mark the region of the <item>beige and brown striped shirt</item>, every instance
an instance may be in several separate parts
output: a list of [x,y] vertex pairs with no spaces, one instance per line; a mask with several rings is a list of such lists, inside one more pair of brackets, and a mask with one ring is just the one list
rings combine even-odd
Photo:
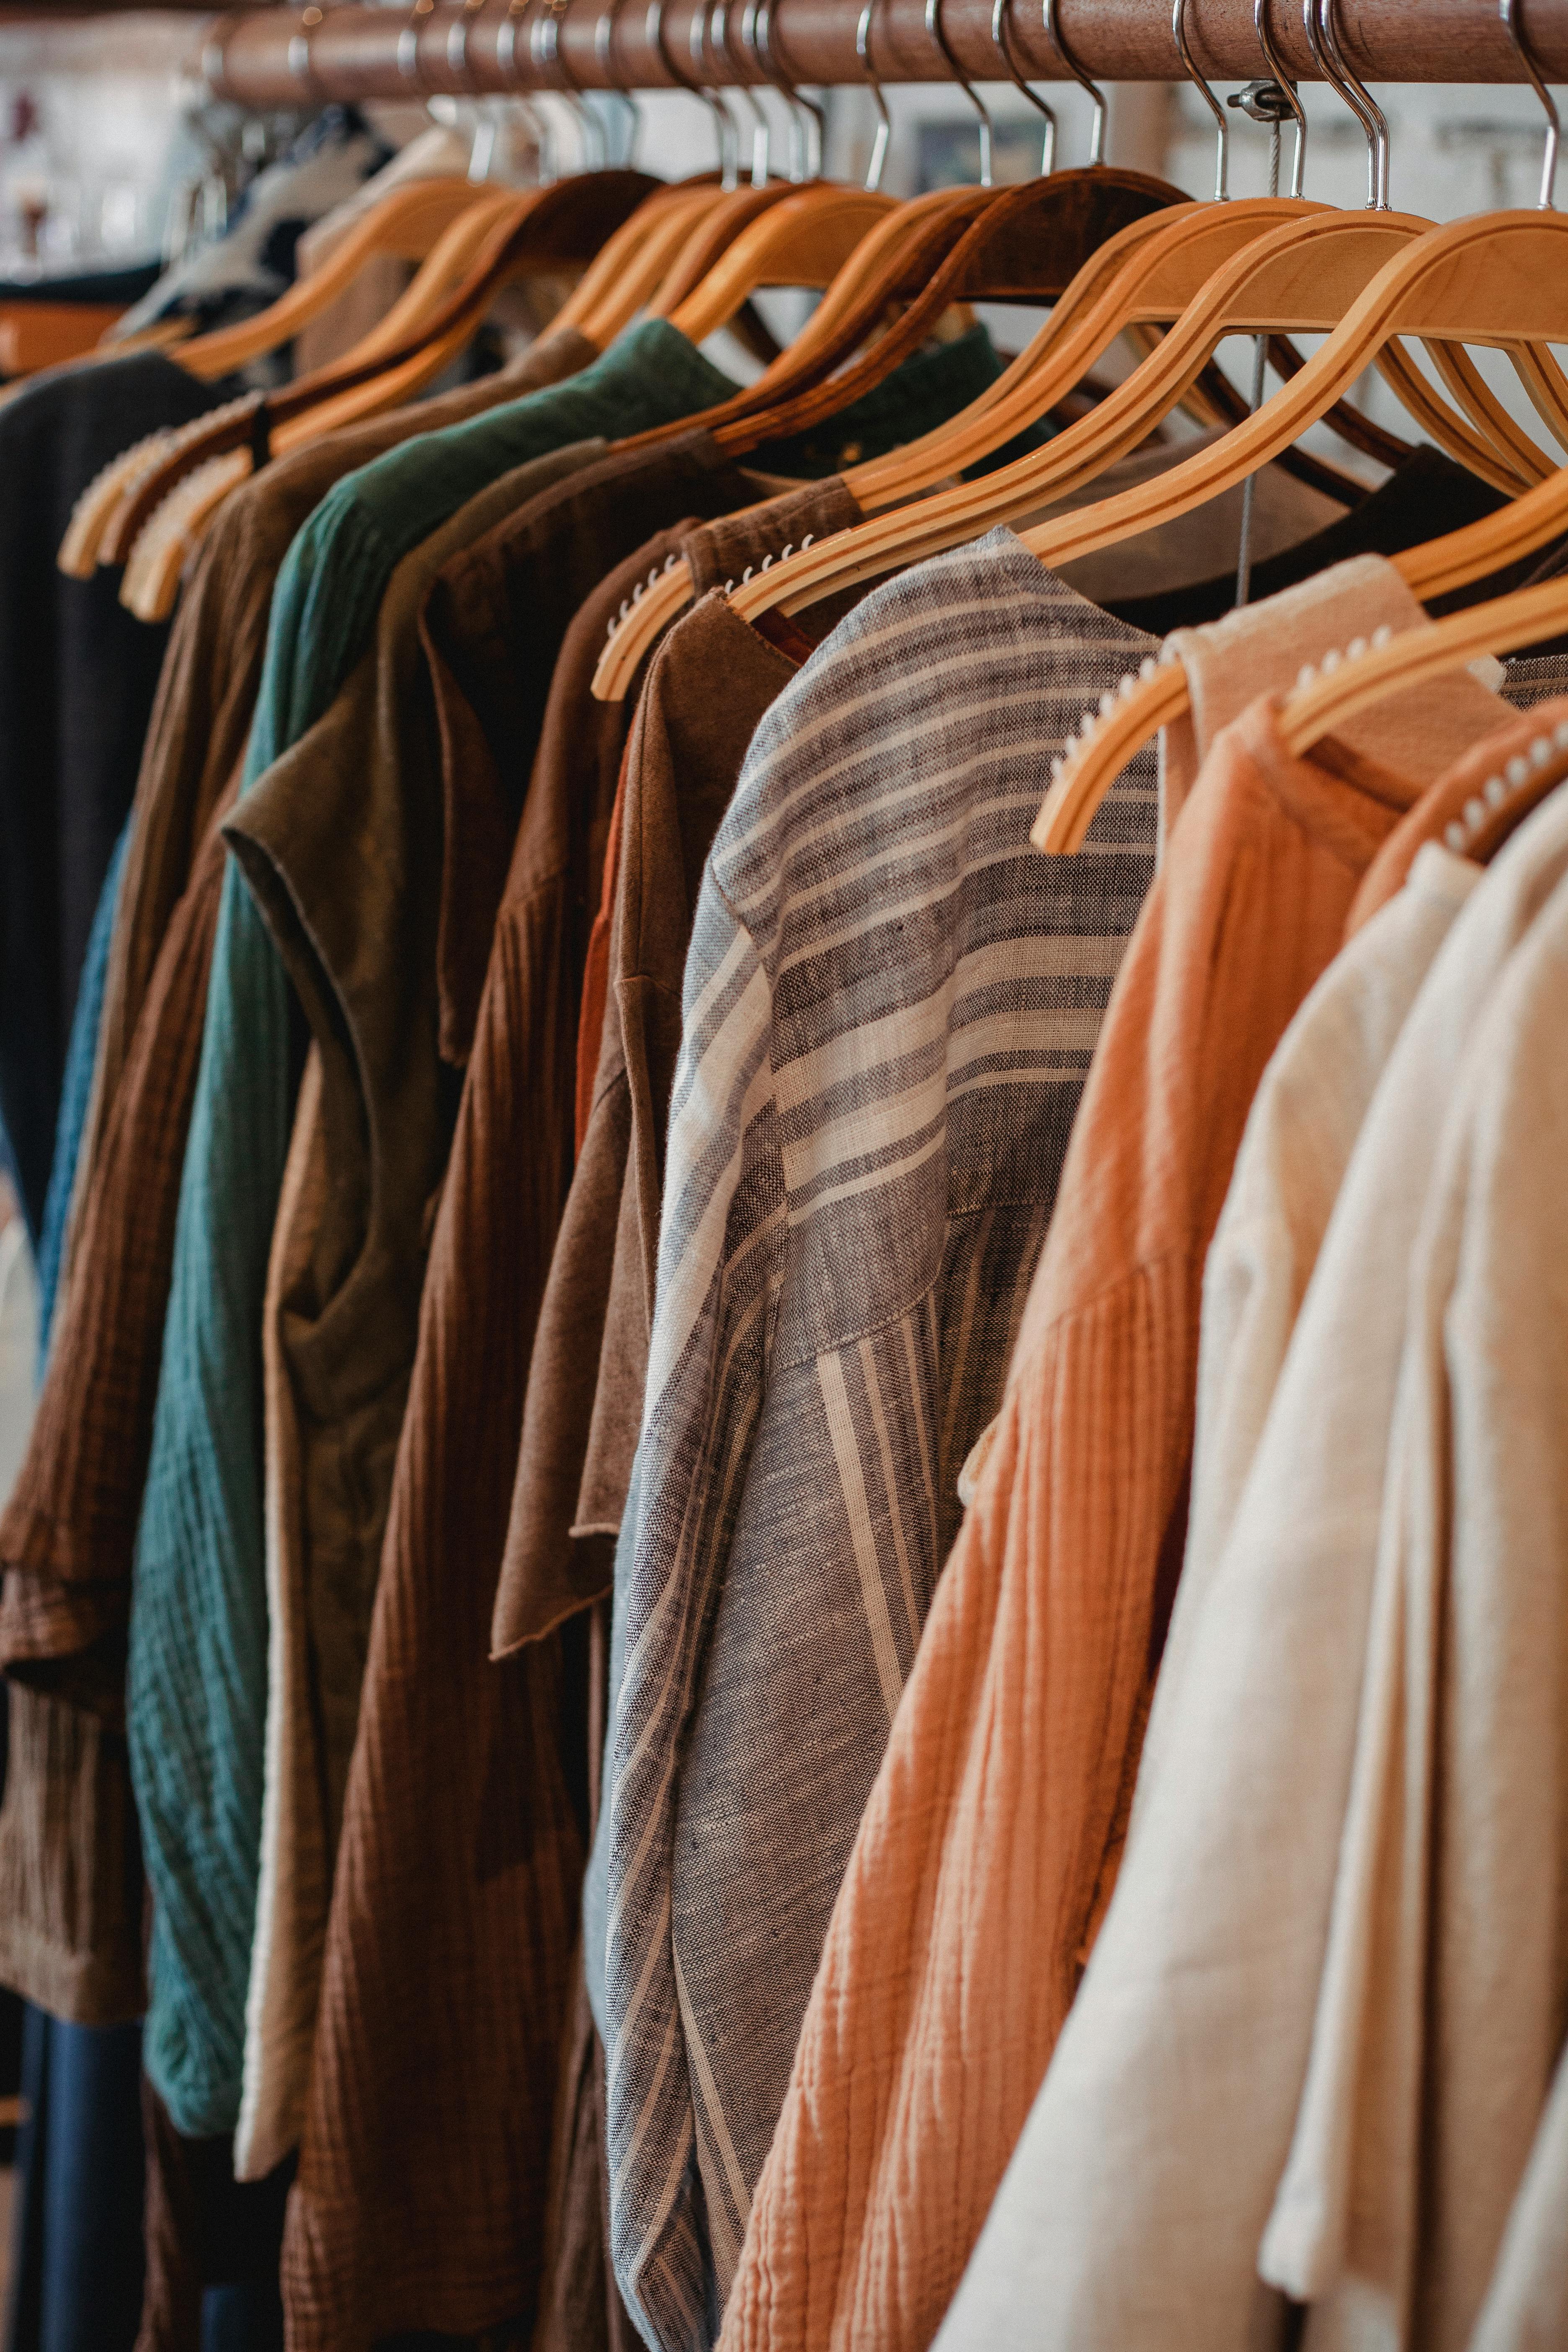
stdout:
[[613,1752],[606,2021],[613,2245],[620,2284],[652,2344],[679,2352],[710,2342],[780,2105],[833,1899],[958,1518],[958,1468],[996,1404],[1110,985],[1152,877],[1155,815],[1152,754],[1127,771],[1078,860],[1041,860],[1027,841],[1052,761],[1085,707],[1137,664],[1151,642],[1078,596],[1004,531],[909,572],[869,597],[829,637],[764,718],[706,869],[686,974],[683,1045],[673,1087],[635,1547],[615,1603],[626,1663]]

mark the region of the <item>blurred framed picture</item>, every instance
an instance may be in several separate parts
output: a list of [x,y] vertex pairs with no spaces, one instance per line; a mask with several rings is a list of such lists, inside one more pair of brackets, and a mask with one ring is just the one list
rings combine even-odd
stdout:
[[[979,128],[973,120],[952,115],[922,121],[918,125],[918,194],[944,187],[976,184],[979,177]],[[1041,163],[1042,128],[1028,117],[994,118],[993,177],[997,184],[1017,184],[1039,173]]]

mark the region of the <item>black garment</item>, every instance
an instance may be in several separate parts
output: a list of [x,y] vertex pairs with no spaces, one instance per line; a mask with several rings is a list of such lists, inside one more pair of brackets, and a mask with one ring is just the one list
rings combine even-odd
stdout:
[[162,272],[163,264],[155,259],[125,266],[105,266],[58,276],[40,275],[20,279],[0,278],[0,307],[37,303],[128,308],[149,291]]
[[[1379,487],[1342,517],[1298,544],[1252,566],[1249,602],[1257,604],[1335,563],[1365,552],[1388,556],[1483,518],[1508,503],[1501,494],[1442,453],[1423,444]],[[1133,625],[1159,637],[1176,628],[1217,620],[1235,606],[1235,568],[1206,582],[1143,597],[1110,603],[1108,609]],[[1439,613],[1503,590],[1489,581],[1434,607]]]
[[41,1224],[67,1042],[85,948],[110,856],[132,802],[168,630],[141,623],[118,604],[119,574],[101,571],[87,583],[66,578],[55,561],[76,499],[104,465],[157,426],[184,425],[228,397],[229,386],[202,383],[161,354],[150,353],[91,366],[48,371],[0,408],[0,1111],[35,1248]]

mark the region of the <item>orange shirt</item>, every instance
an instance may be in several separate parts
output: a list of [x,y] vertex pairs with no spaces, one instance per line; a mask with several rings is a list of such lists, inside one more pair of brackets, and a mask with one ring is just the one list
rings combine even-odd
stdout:
[[1068,1152],[1049,1235],[1029,1297],[1003,1406],[986,1438],[973,1500],[944,1574],[834,1914],[777,2134],[760,2182],[721,2336],[721,2352],[869,2346],[903,2352],[928,2345],[942,2320],[1043,2076],[1115,1879],[1152,1679],[1184,1538],[1203,1265],[1258,1081],[1288,1022],[1338,947],[1358,880],[1401,812],[1282,749],[1269,703],[1260,700],[1219,736],[1184,808],[1117,982]]

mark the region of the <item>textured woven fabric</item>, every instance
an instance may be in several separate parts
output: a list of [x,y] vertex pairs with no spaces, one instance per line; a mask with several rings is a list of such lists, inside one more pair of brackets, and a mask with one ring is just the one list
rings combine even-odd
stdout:
[[[29,1451],[0,1528],[0,1562],[62,1587],[51,1637],[61,1654],[84,1650],[100,1621],[91,1611],[79,1626],[69,1602],[73,1586],[119,1584],[118,1623],[123,1628],[163,1341],[175,1215],[225,857],[214,822],[232,796],[261,673],[272,585],[294,534],[339,476],[432,422],[460,418],[591,360],[594,348],[580,336],[535,347],[501,376],[396,417],[375,419],[274,464],[225,503],[183,594],[144,752],[107,977],[90,1126],[81,1146],[88,1188],[74,1212],[71,1266]],[[112,1168],[100,1180],[96,1163],[113,1120]],[[119,1105],[122,1074],[132,1099]],[[84,1278],[73,1281],[79,1249]]]
[[958,1467],[995,1405],[1110,986],[1152,871],[1152,756],[1121,781],[1081,859],[1043,861],[1026,839],[1051,763],[1078,712],[1142,657],[1149,643],[1057,583],[1005,531],[894,581],[844,620],[763,719],[704,875],[685,979],[683,1045],[673,1087],[632,1575],[620,1593],[626,1665],[613,1746],[606,2027],[613,2243],[621,2287],[651,2341],[679,2352],[711,2340],[777,2113],[834,1895],[958,1517]]
[[[608,1589],[610,1559],[640,1418],[653,1295],[666,1117],[679,1036],[681,974],[703,863],[735,785],[754,727],[797,667],[741,622],[721,597],[705,596],[671,631],[637,699],[615,807],[623,835],[617,869],[605,868],[611,918],[595,919],[583,1021],[591,1022],[595,948],[602,950],[601,1018],[590,1076],[588,1113],[535,1339],[492,1641],[498,1655],[546,1631],[564,1612]],[[821,537],[858,512],[840,485],[829,481],[699,530],[676,531],[642,551],[653,567],[679,552],[700,578],[734,576],[810,531]],[[580,1034],[576,1109],[582,1118],[585,1055]],[[710,692],[715,676],[727,681],[722,697]]]
[[1568,2338],[1568,2052],[1559,2059],[1552,2090],[1510,2218],[1496,2268],[1471,2342],[1471,2352],[1551,2352]]
[[397,565],[382,601],[374,640],[328,711],[241,800],[226,829],[310,1025],[318,1053],[327,1188],[314,1217],[308,1260],[295,1265],[278,1340],[300,1417],[293,1526],[303,1549],[309,1703],[282,1733],[320,1796],[321,1877],[313,1910],[267,1911],[282,1932],[252,1942],[249,2009],[273,2011],[268,1979],[292,2026],[278,2039],[249,2034],[237,2160],[243,2179],[267,2173],[297,2144],[331,1875],[353,1743],[391,1478],[415,1344],[430,1210],[449,1141],[453,1093],[438,1057],[435,950],[439,915],[443,810],[441,761],[418,633],[422,603],[440,567],[514,511],[590,466],[603,446],[592,440],[531,461],[480,492]]
[[[725,2347],[823,2347],[863,2339],[910,2352],[929,2343],[967,2260],[1069,2004],[1117,1869],[1146,1704],[1184,1538],[1201,1268],[1258,1076],[1286,1023],[1338,942],[1351,890],[1398,811],[1297,762],[1277,792],[1239,761],[1184,796],[1183,759],[1165,760],[1167,865],[1117,985],[1000,1412],[969,1465],[972,1497],[841,1894],[725,2321]],[[1274,685],[1373,616],[1413,626],[1421,614],[1385,563],[1347,563],[1332,592],[1317,583],[1188,636],[1189,752],[1202,752],[1233,691]],[[1468,678],[1460,705],[1485,727],[1499,706]],[[1404,730],[1418,748],[1435,734],[1429,724]]]
[[[1458,1889],[1498,1881],[1499,1850],[1542,1825],[1522,1788],[1454,1880],[1434,1866],[1521,1750],[1502,1729],[1452,1779],[1417,1727],[1447,1715],[1432,1642],[1448,1655],[1455,1697],[1484,1706],[1507,1602],[1489,1631],[1400,1573],[1449,1518],[1399,1492],[1400,1432],[1410,1428],[1399,1363],[1413,1307],[1420,1322],[1421,1245],[1446,1121],[1515,958],[1565,870],[1568,803],[1542,812],[1456,911],[1371,1097],[1240,1492],[1226,1475],[1181,1589],[1121,1878],[1076,2006],[943,2335],[952,2344],[1241,2347],[1284,2341],[1284,2302],[1259,2286],[1258,2271],[1311,2305],[1305,2341],[1465,2345],[1551,2074],[1562,1992],[1536,2011],[1538,1931],[1561,1907],[1538,1865],[1539,1901],[1470,1904]],[[1457,2022],[1432,1933],[1447,1895],[1502,1961],[1469,1981],[1484,2008],[1510,1982],[1510,2013],[1446,2036],[1441,2065],[1422,2064],[1423,2015],[1437,1994]],[[1462,2146],[1428,2171],[1439,2120],[1475,2068],[1486,2081]],[[1492,1345],[1455,1358],[1477,1365],[1476,1403],[1510,1352]],[[1423,2273],[1449,2286],[1424,2313],[1409,2300]],[[1529,1539],[1490,1556],[1527,1573]],[[1520,1676],[1514,1695],[1523,1716],[1541,1685]],[[1416,1449],[1446,1486],[1442,1444]],[[1363,971],[1376,939],[1372,926],[1354,943]],[[1255,1197],[1264,1167],[1237,1171]],[[1458,1483],[1468,1436],[1456,1429]],[[1472,1442],[1490,1416],[1466,1418]]]
[[[426,609],[426,636],[442,728],[449,838],[440,946],[443,1052],[468,1066],[464,1098],[437,1219],[386,1541],[329,1933],[321,2017],[287,2257],[291,2336],[337,2347],[413,2325],[459,2333],[526,2317],[538,2283],[550,2134],[574,1934],[587,1781],[585,1625],[553,1635],[534,1662],[497,1671],[486,1660],[534,1319],[571,1169],[576,1021],[582,965],[630,708],[593,703],[588,689],[608,618],[595,583],[661,518],[755,495],[766,484],[727,465],[707,436],[690,436],[575,476],[447,568]],[[492,846],[507,846],[529,765],[532,772],[499,924]],[[476,942],[494,931],[477,1014],[472,997]],[[436,1982],[461,1988],[449,2001],[426,1998]]]
[[[259,1331],[266,1265],[289,1137],[299,1055],[289,984],[261,911],[236,866],[226,875],[181,1190],[159,1391],[137,1549],[128,1684],[128,1730],[146,1864],[156,1898],[144,2062],[178,2128],[195,2134],[232,2129],[240,2098],[244,2011],[259,1847],[265,1654]],[[462,503],[504,471],[607,427],[626,433],[668,422],[729,389],[685,340],[655,320],[577,377],[389,454],[331,490],[291,546],[278,583],[240,794],[323,715],[363,649],[392,568]]]
[[129,817],[115,845],[86,947],[68,1048],[38,1254],[40,1359],[46,1360],[66,1248],[67,1234],[93,1087],[93,1075],[107,982],[109,956],[132,823]]

